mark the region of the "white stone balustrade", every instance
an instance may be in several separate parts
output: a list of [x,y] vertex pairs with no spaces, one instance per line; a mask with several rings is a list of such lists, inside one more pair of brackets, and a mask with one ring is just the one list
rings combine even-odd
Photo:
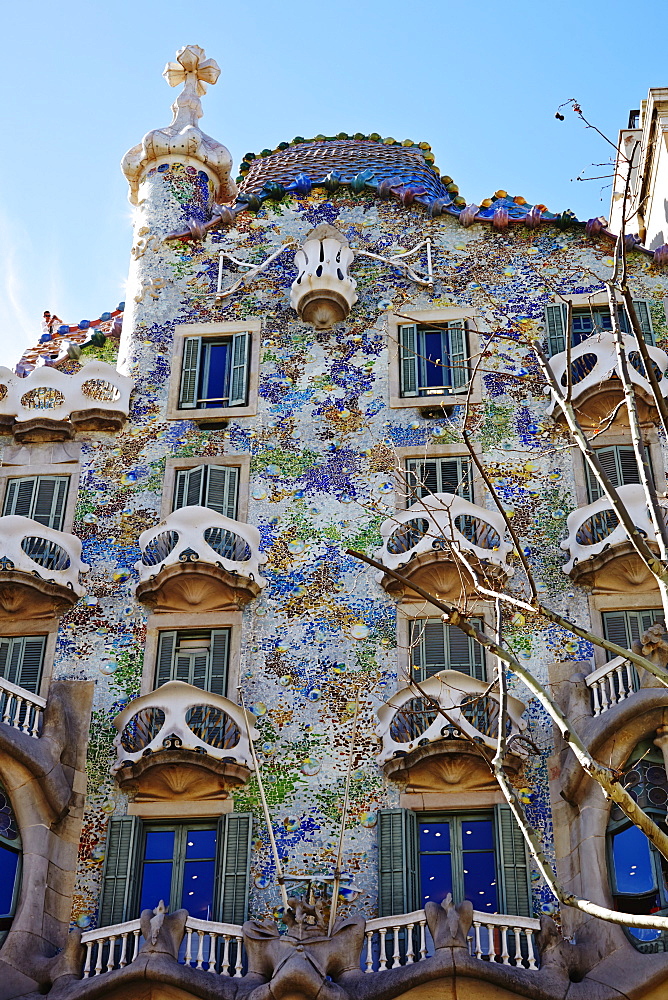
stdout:
[[605,712],[615,705],[620,703],[639,689],[639,680],[637,672],[633,664],[622,656],[617,656],[586,676],[586,683],[591,693],[593,715],[598,716]]
[[0,419],[3,423],[12,422],[18,425],[43,417],[56,421],[65,421],[78,414],[85,415],[85,411],[100,410],[127,417],[129,409],[129,398],[133,383],[132,379],[119,373],[110,365],[102,361],[94,360],[83,366],[77,373],[67,374],[51,366],[36,367],[24,379],[5,367],[0,367]]
[[139,538],[143,558],[135,564],[139,577],[139,586],[158,576],[165,569],[201,562],[220,567],[233,577],[250,582],[254,593],[258,593],[267,583],[260,573],[260,568],[267,560],[259,550],[261,537],[257,527],[228,518],[206,507],[193,505],[176,509],[160,524],[143,532]]
[[[407,914],[370,919],[366,925],[366,947],[363,961],[364,971],[368,973],[415,963],[433,955],[433,944],[428,930],[424,909]],[[537,968],[533,936],[541,927],[537,918],[480,912],[473,910],[473,922],[468,940],[470,954],[478,959],[533,969]]]
[[[575,405],[586,394],[597,391],[601,385],[613,379],[618,379],[621,386],[617,355],[612,333],[608,331],[601,331],[571,348],[572,398]],[[623,344],[629,364],[628,369],[632,383],[651,397],[652,393],[650,384],[644,373],[644,367],[635,337],[628,335],[622,335]],[[662,396],[668,396],[668,355],[662,350],[652,345],[647,345],[648,354],[655,364]],[[548,363],[555,378],[564,389],[567,384],[567,350],[552,357]],[[561,413],[557,402],[553,399],[548,409],[548,414]]]
[[[408,684],[377,709],[378,722],[377,733],[383,745],[378,759],[381,765],[399,754],[409,753],[418,746],[447,737],[460,735],[495,749],[498,724],[498,694],[488,690],[489,684],[455,670],[442,670],[416,685]],[[520,734],[527,728],[527,721],[521,717],[526,707],[519,699],[508,696],[509,735]]]
[[258,731],[254,727],[254,716],[226,698],[180,681],[170,681],[153,691],[130,702],[114,721],[118,734],[113,741],[118,756],[111,769],[113,774],[124,766],[134,763],[149,754],[155,754],[166,749],[180,749],[204,753],[216,760],[231,760],[247,768],[252,769],[252,756],[249,741],[258,737]]
[[[188,916],[186,923],[185,947],[182,946],[179,961],[196,969],[231,977],[242,976],[243,942],[241,926],[232,924],[201,920]],[[86,948],[83,971],[83,979],[123,968],[134,960],[143,942],[139,918],[119,924],[87,931],[82,934],[82,945]]]
[[[366,940],[360,960],[361,968],[368,973],[415,963],[432,956],[434,951],[424,909],[405,914],[371,919],[366,924]],[[473,921],[468,940],[470,955],[481,960],[531,969],[537,969],[537,956],[534,944],[534,935],[541,927],[537,918],[494,913],[490,914],[473,910]],[[200,971],[236,978],[243,976],[243,933],[240,925],[201,920],[188,916],[186,923],[186,935],[180,950],[179,962]],[[85,950],[83,979],[123,968],[135,959],[143,942],[139,918],[116,925],[85,931],[81,939]]]
[[44,710],[46,706],[46,700],[3,678],[0,678],[0,722],[27,734],[35,738],[39,738]]
[[[507,560],[513,549],[513,544],[505,539],[505,526],[503,518],[498,511],[489,511],[457,495],[442,492],[431,494],[419,499],[407,509],[396,513],[382,523],[380,530],[384,545],[376,553],[376,558],[390,569],[398,570],[416,556],[440,550],[448,554],[452,549],[461,551],[468,560],[472,555],[477,562],[494,566],[503,571],[506,577],[512,576],[513,570]],[[381,583],[384,574],[378,574],[376,580]]]
[[[570,574],[576,566],[610,548],[629,539],[626,530],[614,513],[610,500],[604,496],[594,502],[573,511],[567,518],[567,539],[561,542],[561,548],[569,554],[569,561],[562,567],[564,574]],[[629,484],[618,488],[619,497],[629,514],[634,524],[650,541],[655,538],[655,533],[650,519],[645,492],[641,484]],[[664,517],[668,522],[668,507],[662,507]]]
[[86,594],[80,579],[90,569],[81,559],[82,548],[81,541],[73,534],[58,531],[43,525],[32,519],[17,515],[0,516],[0,583],[3,571],[25,574],[30,577],[38,577],[44,582],[57,584],[70,591],[77,599]]

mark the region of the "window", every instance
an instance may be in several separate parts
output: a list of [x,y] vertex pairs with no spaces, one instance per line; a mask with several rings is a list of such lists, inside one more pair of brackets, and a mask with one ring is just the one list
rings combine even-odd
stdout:
[[18,825],[8,796],[3,786],[0,784],[0,942],[4,939],[6,932],[11,926],[19,894],[21,869],[22,845]]
[[250,342],[251,336],[249,332],[239,332],[227,337],[204,338],[200,337],[186,337],[184,346],[179,399],[179,409],[200,409],[243,406],[247,404]]
[[162,898],[171,910],[187,908],[192,916],[240,924],[246,919],[252,818],[250,814],[230,813],[217,820],[152,823],[130,816],[111,819],[108,832],[99,919],[100,926],[106,926],[137,917],[144,908],[154,908]]
[[[485,667],[483,650],[480,644],[463,632],[460,628],[446,624],[440,619],[418,619],[410,622],[410,641],[413,669],[412,674],[419,683],[443,669],[457,670],[481,680],[485,680]],[[470,624],[483,631],[483,621],[472,619]]]
[[400,368],[400,394],[404,397],[421,397],[459,392],[467,388],[470,376],[468,360],[469,356],[467,332],[463,321],[445,322],[437,327],[413,324],[399,326]]
[[[46,636],[42,635],[35,636],[0,636],[0,676],[4,679],[23,688],[31,693],[38,694],[40,686],[42,674],[46,641]],[[5,697],[3,694],[0,704],[4,710]]]
[[406,809],[387,809],[379,811],[379,911],[382,916],[411,912],[421,907],[428,899],[439,903],[450,891],[456,904],[466,898],[472,901],[475,909],[519,915],[531,915],[531,896],[529,887],[527,858],[523,837],[507,806],[500,805],[487,812],[418,814]]
[[[609,307],[602,305],[594,305],[582,308],[572,308],[571,346],[576,346],[596,332],[609,331],[612,327]],[[566,329],[568,310],[565,302],[546,306],[545,321],[547,332],[548,354],[553,356],[566,350]],[[635,312],[645,341],[650,344],[654,344],[654,337],[649,300],[634,300]],[[620,306],[619,311],[620,328],[623,332],[631,334],[632,328],[625,308]]]
[[237,515],[239,468],[230,466],[203,465],[195,468],[176,470],[173,509],[195,505],[207,507],[231,519],[235,519]]
[[[619,807],[613,804],[608,825],[608,856],[609,872],[615,907],[625,912],[636,914],[668,914],[668,863],[650,843],[646,836],[628,820]],[[666,832],[666,808],[668,801],[668,782],[662,752],[649,740],[639,744],[627,763],[621,783],[636,800],[639,806]],[[628,927],[626,931],[637,950],[645,952],[660,952],[668,950],[668,933],[657,930]]]
[[8,479],[5,497],[3,515],[18,515],[33,519],[43,525],[61,531],[69,484],[69,476],[33,476],[29,477],[12,478]]
[[178,680],[222,696],[226,696],[229,656],[230,628],[211,630],[202,630],[162,631],[159,636],[158,653],[154,687],[156,688],[172,680]]
[[[615,487],[640,483],[639,471],[634,449],[631,445],[616,445],[603,448],[595,449],[595,453],[608,477]],[[588,502],[593,502],[601,497],[604,493],[597,479],[586,462],[585,465]],[[651,461],[649,449],[646,448],[646,456],[651,470]]]
[[[662,609],[657,609],[610,611],[602,613],[603,634],[605,639],[615,643],[627,649],[631,648],[633,642],[638,641],[643,633],[657,622],[664,623],[664,613]],[[612,659],[615,654],[606,651],[607,659]]]
[[466,457],[442,457],[426,458],[412,458],[406,460],[405,471],[409,505],[419,498],[438,492],[445,492],[458,495],[472,502],[473,498],[472,481],[472,461]]

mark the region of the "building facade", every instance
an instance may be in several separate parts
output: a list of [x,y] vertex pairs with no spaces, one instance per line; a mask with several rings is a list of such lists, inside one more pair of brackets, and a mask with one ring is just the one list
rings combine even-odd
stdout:
[[[495,632],[494,589],[522,598],[526,565],[545,604],[593,634],[666,664],[661,594],[560,421],[533,346],[542,345],[559,385],[572,373],[571,399],[605,469],[645,537],[653,537],[628,422],[606,418],[622,399],[605,286],[613,268],[614,238],[603,220],[579,221],[500,191],[479,206],[465,203],[452,179],[438,173],[428,144],[369,136],[301,137],[244,158],[235,182],[229,151],[199,129],[200,98],[219,70],[200,48],[188,45],[166,69],[167,82],[180,88],[171,127],[150,132],[122,161],[136,215],[126,302],[97,320],[47,333],[15,371],[0,370],[0,429],[3,433],[0,586],[0,858],[3,874],[2,995],[209,997],[213,995],[423,997],[661,997],[668,981],[665,930],[618,926],[554,902],[489,765],[498,737],[494,654],[444,618],[438,600],[458,606],[482,631]],[[576,763],[542,706],[510,672],[506,772],[566,891],[631,914],[668,913],[665,861]],[[666,694],[655,677],[531,611],[503,607],[502,636],[516,658],[553,694],[597,760],[614,768],[640,805],[662,825],[666,811]],[[619,311],[649,462],[660,498],[666,495],[666,443],[636,340],[640,333],[661,380],[668,371],[667,253],[629,241],[627,264],[638,329]]]

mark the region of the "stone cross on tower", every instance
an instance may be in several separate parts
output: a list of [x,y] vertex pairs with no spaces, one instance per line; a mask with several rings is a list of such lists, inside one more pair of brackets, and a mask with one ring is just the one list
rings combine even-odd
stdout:
[[204,50],[195,44],[181,48],[176,55],[176,62],[168,63],[163,74],[171,87],[183,85],[183,89],[172,106],[173,120],[166,128],[153,130],[147,133],[141,143],[132,148],[123,158],[121,166],[130,185],[130,201],[137,205],[139,198],[139,187],[147,172],[158,164],[178,162],[204,170],[210,176],[213,186],[213,200],[223,204],[233,200],[238,190],[231,177],[232,159],[226,147],[201,131],[197,123],[203,114],[200,98],[206,91],[206,84],[215,84],[220,74],[220,68],[214,59],[206,59]]

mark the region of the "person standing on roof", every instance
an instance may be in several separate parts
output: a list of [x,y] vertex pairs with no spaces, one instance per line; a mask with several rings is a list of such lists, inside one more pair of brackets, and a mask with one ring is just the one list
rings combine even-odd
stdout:
[[59,326],[62,325],[62,320],[56,315],[51,315],[50,311],[45,310],[43,315],[42,326],[42,333],[48,335],[51,337],[57,332]]

